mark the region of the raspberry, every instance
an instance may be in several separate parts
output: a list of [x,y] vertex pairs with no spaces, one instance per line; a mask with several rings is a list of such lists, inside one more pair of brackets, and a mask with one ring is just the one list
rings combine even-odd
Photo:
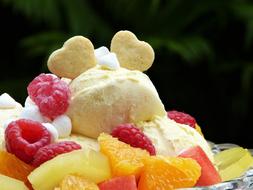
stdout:
[[41,124],[38,122],[30,120],[24,119],[20,119],[15,121],[14,121],[9,124],[5,131],[5,136],[6,148],[8,152],[12,153],[18,157],[20,159],[27,163],[30,163],[33,159],[33,157],[39,148],[49,144],[51,140],[51,135],[47,129]]
[[78,144],[72,141],[64,141],[53,144],[50,144],[39,149],[36,154],[35,153],[34,159],[32,163],[33,166],[37,167],[43,163],[49,160],[50,160],[58,155],[65,153],[72,152],[70,151],[81,149],[81,146]]
[[156,153],[155,147],[153,145],[151,141],[142,131],[131,124],[121,124],[123,125],[118,125],[118,126],[114,128],[111,134],[114,137],[116,137],[121,141],[131,145],[132,147],[136,147],[147,150],[150,154],[151,155],[155,155]]
[[167,112],[167,116],[172,120],[173,120],[178,123],[183,124],[189,125],[190,127],[195,128],[196,126],[196,122],[195,118],[194,118],[190,115],[186,113],[173,110],[174,111],[169,111]]
[[28,85],[27,90],[30,97],[35,103],[39,108],[40,112],[45,116],[51,119],[53,119],[56,117],[65,113],[69,105],[70,94],[70,90],[67,83],[61,80],[57,77],[51,74],[45,74],[43,73],[38,76]]

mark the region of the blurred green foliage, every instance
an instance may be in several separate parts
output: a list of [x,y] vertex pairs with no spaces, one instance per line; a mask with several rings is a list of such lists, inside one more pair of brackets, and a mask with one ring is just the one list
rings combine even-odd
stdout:
[[[249,105],[252,94],[253,62],[252,50],[253,38],[253,3],[249,0],[152,0],[108,0],[106,1],[96,0],[0,0],[1,4],[6,7],[11,8],[15,14],[20,14],[26,18],[33,26],[35,30],[22,38],[19,42],[19,48],[28,59],[40,58],[41,62],[36,63],[40,70],[46,72],[46,61],[50,53],[61,46],[63,42],[71,36],[76,35],[82,35],[90,38],[96,47],[103,45],[109,46],[111,38],[116,31],[123,29],[127,29],[132,31],[141,39],[149,42],[155,50],[157,57],[154,67],[154,71],[149,71],[154,79],[160,80],[156,75],[164,75],[164,69],[170,70],[171,79],[180,80],[181,76],[179,76],[182,69],[187,70],[207,71],[203,76],[207,75],[221,87],[212,88],[217,91],[223,89],[222,85],[228,85],[229,81],[223,83],[222,78],[236,74],[233,78],[237,86],[236,93],[229,98],[229,94],[224,93],[220,93],[223,99],[228,99],[225,105],[228,106],[233,103],[228,109],[236,116],[239,112],[242,117],[246,117],[250,109]],[[161,80],[161,84],[155,83],[166,88],[165,82]],[[233,81],[231,81],[229,91],[233,91]],[[169,99],[166,103],[170,101],[170,96],[162,99]],[[200,89],[192,89],[185,87],[189,90],[202,90]],[[193,104],[186,102],[190,105],[195,109]],[[161,90],[165,97],[167,94]],[[34,64],[31,60],[30,65]],[[183,89],[177,94],[182,93]],[[183,81],[189,81],[184,78]],[[186,97],[182,97],[179,101]],[[201,84],[201,77],[199,81]],[[197,81],[195,78],[193,82]]]

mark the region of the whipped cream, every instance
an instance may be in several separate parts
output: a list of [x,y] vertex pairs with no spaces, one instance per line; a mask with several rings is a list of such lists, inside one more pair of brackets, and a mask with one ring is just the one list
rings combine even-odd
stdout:
[[61,136],[61,138],[69,136],[71,133],[72,128],[72,124],[70,118],[66,115],[61,115],[57,117],[53,120],[52,124],[56,129],[58,132],[60,138]]
[[52,139],[51,137],[51,142],[56,142],[58,140],[59,136],[58,132],[54,126],[50,123],[42,123],[42,125],[50,132]]
[[115,53],[112,53],[104,46],[101,47],[95,50],[95,56],[97,60],[97,63],[103,67],[111,70],[115,70],[120,68],[120,66],[119,62]]
[[0,109],[8,109],[15,108],[17,104],[17,103],[9,94],[5,93],[3,93],[0,97]]

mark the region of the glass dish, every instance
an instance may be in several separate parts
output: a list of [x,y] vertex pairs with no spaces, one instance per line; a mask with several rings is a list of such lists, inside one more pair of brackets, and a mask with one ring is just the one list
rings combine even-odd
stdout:
[[[238,178],[233,180],[220,183],[212,186],[204,187],[185,188],[180,188],[180,190],[253,190],[253,167],[252,167],[247,171],[242,176]],[[214,154],[227,149],[234,147],[238,147],[238,145],[234,144],[227,143],[223,144],[216,144],[214,143],[209,141],[209,143],[211,147]],[[251,153],[253,156],[253,149],[248,149]]]

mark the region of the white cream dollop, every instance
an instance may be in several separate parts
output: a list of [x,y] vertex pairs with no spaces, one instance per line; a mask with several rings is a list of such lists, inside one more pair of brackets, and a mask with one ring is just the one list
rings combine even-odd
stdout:
[[95,49],[94,52],[96,58],[101,57],[110,53],[109,49],[107,47],[103,46],[102,47]]
[[52,137],[51,142],[56,142],[58,140],[59,136],[58,132],[54,126],[50,123],[42,123],[42,124],[50,133]]
[[28,95],[25,101],[24,107],[25,105],[25,107],[36,106],[36,105],[33,101]]
[[20,117],[24,119],[30,119],[34,121],[40,122],[41,123],[46,122],[46,120],[42,114],[40,112],[38,106],[34,105],[33,106],[29,106],[24,108],[21,113]]
[[56,129],[58,131],[59,137],[64,138],[64,137],[68,137],[71,133],[72,127],[71,119],[66,115],[61,115],[57,117],[53,120],[52,124]]
[[94,53],[95,53],[95,56],[98,64],[105,68],[112,70],[116,70],[116,69],[120,68],[120,66],[119,62],[115,53],[112,53],[104,46],[101,47],[96,49]]

